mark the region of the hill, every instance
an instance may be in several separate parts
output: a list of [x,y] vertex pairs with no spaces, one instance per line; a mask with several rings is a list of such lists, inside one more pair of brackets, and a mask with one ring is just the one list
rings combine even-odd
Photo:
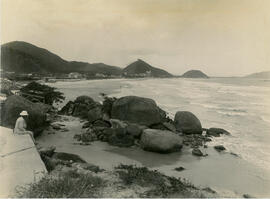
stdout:
[[132,63],[125,68],[123,70],[123,76],[130,77],[172,77],[173,75],[164,70],[157,68],[152,66],[140,59],[138,59],[138,60]]
[[70,62],[63,59],[57,55],[45,49],[36,46],[26,42],[19,41],[15,41],[1,45],[1,64],[2,70],[7,71],[21,73],[30,73],[34,72],[45,73],[60,73],[79,72],[98,73],[114,75],[121,75],[122,69],[118,67],[108,65],[101,63],[96,63],[92,64],[84,62]]
[[247,78],[257,78],[266,79],[270,79],[270,71],[262,71],[264,72],[254,73],[251,74],[243,77]]
[[182,75],[182,77],[187,78],[209,78],[206,74],[199,70],[190,70],[186,72]]

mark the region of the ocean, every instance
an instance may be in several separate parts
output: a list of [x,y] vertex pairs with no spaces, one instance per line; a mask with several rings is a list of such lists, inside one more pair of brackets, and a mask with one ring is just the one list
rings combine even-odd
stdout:
[[[204,128],[216,127],[225,129],[231,133],[231,136],[221,136],[208,143],[209,149],[205,149],[210,156],[195,162],[189,160],[185,162],[185,157],[176,159],[177,161],[169,161],[167,156],[164,164],[160,163],[160,157],[158,157],[159,164],[154,164],[151,159],[148,161],[139,157],[134,151],[120,150],[116,152],[124,156],[133,157],[139,159],[144,165],[159,169],[171,175],[187,178],[196,185],[209,186],[214,187],[219,190],[232,190],[236,193],[248,193],[263,197],[269,196],[270,180],[270,80],[235,78],[186,79],[180,78],[172,78],[170,79],[126,79],[104,80],[91,80],[75,82],[58,82],[50,85],[56,87],[65,94],[66,98],[65,103],[69,100],[73,100],[80,95],[87,95],[91,96],[96,100],[101,101],[100,92],[106,93],[112,96],[120,97],[130,95],[152,98],[164,110],[165,110],[172,119],[177,111],[189,111],[195,114],[200,120]],[[223,144],[227,150],[226,155],[220,155],[210,148],[218,144]],[[180,164],[190,168],[186,171],[179,173],[173,172],[172,168]],[[233,157],[230,153],[236,153],[239,157]],[[175,159],[175,154],[170,156]]]

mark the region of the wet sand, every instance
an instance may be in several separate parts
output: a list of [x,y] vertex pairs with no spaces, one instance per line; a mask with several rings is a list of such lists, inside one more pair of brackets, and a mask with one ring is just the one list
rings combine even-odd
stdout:
[[[55,131],[55,134],[47,134],[51,131],[45,131],[37,140],[40,146],[49,146],[53,145],[57,148],[56,152],[64,152],[77,154],[90,163],[96,164],[105,169],[110,170],[115,166],[121,163],[126,164],[133,164],[146,166],[152,169],[156,169],[170,176],[185,178],[192,182],[195,186],[206,187],[210,187],[218,192],[222,197],[240,197],[246,193],[258,197],[265,197],[269,196],[270,192],[268,188],[270,184],[269,181],[269,175],[262,179],[255,171],[262,172],[252,167],[252,165],[246,163],[241,157],[237,157],[228,153],[219,153],[211,147],[204,149],[209,155],[206,157],[196,157],[192,155],[189,149],[185,148],[180,152],[168,154],[161,154],[144,151],[137,147],[126,148],[122,148],[111,146],[104,142],[97,141],[91,143],[91,145],[84,146],[76,144],[77,140],[73,139],[73,135],[80,133],[82,130],[82,122],[77,118],[66,116],[63,117],[68,121],[56,122],[64,125],[69,131],[65,132]],[[174,168],[181,166],[185,168],[185,170],[181,172],[175,171]],[[257,187],[253,185],[257,183]]]

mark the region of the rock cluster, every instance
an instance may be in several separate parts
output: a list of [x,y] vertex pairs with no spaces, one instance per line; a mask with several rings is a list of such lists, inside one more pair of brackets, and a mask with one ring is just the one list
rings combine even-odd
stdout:
[[[208,147],[204,144],[212,139],[209,137],[223,134],[229,134],[225,130],[216,128],[207,129],[203,129],[200,121],[193,113],[186,111],[179,111],[175,114],[174,121],[167,117],[166,112],[159,108],[154,100],[135,96],[130,96],[122,97],[118,99],[114,98],[111,100],[107,96],[106,100],[110,101],[110,105],[106,104],[100,104],[96,102],[91,98],[86,96],[82,96],[77,98],[74,102],[68,102],[66,106],[60,111],[63,114],[77,116],[88,120],[83,125],[83,133],[75,135],[74,138],[86,145],[90,144],[90,142],[98,140],[110,143],[110,145],[122,147],[129,147],[134,145],[138,145],[144,150],[161,153],[168,153],[178,151],[180,151],[183,145],[188,146],[195,149],[193,153],[195,155],[199,155],[199,147]],[[202,134],[203,130],[207,130],[207,134]]]
[[102,118],[101,109],[101,105],[93,100],[91,97],[87,96],[78,96],[75,101],[70,101],[61,109],[59,113],[62,114],[76,116],[84,119],[88,119],[88,116],[91,121],[99,120],[98,119]]

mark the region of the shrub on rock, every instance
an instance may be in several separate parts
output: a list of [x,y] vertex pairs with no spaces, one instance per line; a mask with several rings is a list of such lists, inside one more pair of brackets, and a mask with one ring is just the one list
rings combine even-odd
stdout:
[[48,111],[48,107],[42,106],[38,104],[32,102],[20,96],[14,95],[12,95],[6,99],[2,107],[1,112],[1,125],[11,128],[14,128],[17,118],[18,118],[21,111],[25,110],[28,112],[29,116],[27,120],[27,129],[33,131],[35,136],[36,136],[42,132],[48,125],[48,123],[46,119],[46,112]]
[[202,134],[202,128],[200,120],[192,113],[187,111],[178,111],[175,115],[174,121],[177,131],[180,131],[186,134]]
[[84,160],[79,156],[75,154],[68,153],[62,152],[55,152],[52,156],[52,158],[57,159],[64,161],[69,161],[82,163],[86,163],[86,161]]
[[183,141],[181,137],[169,131],[165,131],[152,129],[146,129],[142,132],[140,143],[143,150],[161,153],[168,153],[172,152],[179,151],[181,150]]
[[112,113],[112,118],[139,124],[149,126],[153,124],[160,123],[164,120],[165,120],[164,116],[164,112],[157,106],[154,100],[148,98],[144,98],[135,96],[127,96],[118,99],[113,103],[112,110],[111,115]]

